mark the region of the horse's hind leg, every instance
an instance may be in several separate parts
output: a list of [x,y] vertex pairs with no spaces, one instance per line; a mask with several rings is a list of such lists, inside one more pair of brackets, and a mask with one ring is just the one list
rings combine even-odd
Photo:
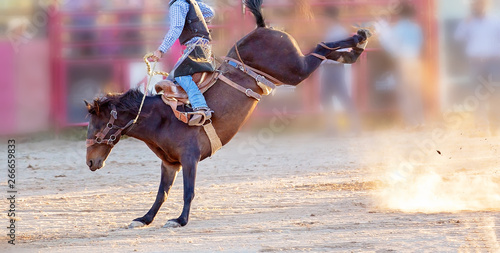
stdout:
[[168,196],[170,190],[174,182],[178,172],[181,169],[180,164],[167,164],[163,162],[161,168],[161,179],[156,199],[153,205],[146,215],[142,217],[136,219],[128,226],[132,228],[148,225],[152,222],[160,208]]
[[357,48],[359,44],[368,40],[372,35],[370,31],[365,29],[362,29],[358,30],[357,34],[353,36],[346,39],[333,42],[327,42],[323,44],[330,48],[331,49],[327,49],[319,45],[316,49],[316,51],[321,50],[319,51],[332,50],[337,50],[349,48]]
[[166,223],[164,227],[177,227],[184,226],[188,223],[191,204],[192,200],[193,200],[195,195],[194,191],[195,185],[196,174],[198,159],[193,157],[188,158],[182,161],[183,178],[184,194],[184,205],[183,210],[179,218],[170,220]]

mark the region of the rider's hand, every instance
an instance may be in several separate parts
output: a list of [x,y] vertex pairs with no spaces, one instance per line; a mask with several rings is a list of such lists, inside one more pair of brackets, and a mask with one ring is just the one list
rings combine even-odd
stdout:
[[157,50],[153,52],[153,55],[148,58],[148,61],[152,62],[156,62],[160,60],[163,56],[163,52],[159,51],[161,50]]

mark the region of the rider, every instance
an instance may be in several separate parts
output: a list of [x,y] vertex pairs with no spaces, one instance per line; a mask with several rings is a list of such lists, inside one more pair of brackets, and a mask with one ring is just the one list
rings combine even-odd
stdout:
[[[214,10],[200,0],[170,0],[169,5],[170,27],[162,43],[150,59],[152,61],[158,61],[172,46],[177,39],[187,47],[182,56],[173,69],[170,78],[173,76],[175,80],[186,92],[195,112],[201,112],[205,114],[206,119],[210,119],[212,112],[208,106],[204,97],[191,77],[194,73],[215,71],[215,66],[210,46],[211,36],[207,24],[214,16]],[[190,119],[190,123],[201,124],[202,115],[196,114]]]

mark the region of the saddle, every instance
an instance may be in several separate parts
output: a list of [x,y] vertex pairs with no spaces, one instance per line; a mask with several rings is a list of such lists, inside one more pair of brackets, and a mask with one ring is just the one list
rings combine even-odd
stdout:
[[[155,85],[155,89],[157,93],[163,93],[162,96],[163,100],[176,100],[177,106],[187,104],[189,104],[188,96],[181,86],[167,79],[159,82]],[[206,92],[217,80],[220,72],[204,72],[200,73],[196,73],[192,75],[193,80],[197,85],[201,92],[202,93]]]
[[[188,96],[182,87],[172,81],[167,79],[159,82],[155,85],[155,89],[157,93],[162,93],[162,99],[166,104],[170,106],[175,115],[177,119],[191,126],[203,126],[207,119],[207,115],[203,111],[187,112],[182,112],[178,110],[178,106],[184,105],[189,103]],[[192,75],[193,80],[197,85],[201,92],[202,93],[206,92],[209,88],[213,86],[217,80],[220,72],[202,72],[200,73],[196,73]]]

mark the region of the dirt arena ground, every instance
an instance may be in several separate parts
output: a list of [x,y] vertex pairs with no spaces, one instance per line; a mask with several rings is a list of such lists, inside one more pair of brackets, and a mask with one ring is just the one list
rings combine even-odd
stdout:
[[[178,177],[170,196],[151,225],[141,229],[127,229],[129,222],[147,212],[155,198],[160,176],[160,162],[142,142],[132,139],[122,140],[112,152],[104,168],[93,173],[85,166],[85,144],[81,142],[58,140],[18,144],[17,200],[16,245],[7,245],[7,202],[3,197],[0,252],[9,252],[271,252],[281,251],[340,252],[499,252],[500,216],[500,137],[472,137],[457,131],[451,133],[438,128],[419,132],[386,131],[364,134],[358,137],[334,137],[313,133],[289,135],[279,134],[266,139],[255,139],[258,134],[242,133],[212,158],[201,163],[198,170],[196,193],[189,225],[176,229],[162,228],[166,221],[179,215],[182,207],[182,174]],[[2,172],[0,186],[6,197],[6,172]],[[1,154],[6,154],[6,147],[0,147]]]

